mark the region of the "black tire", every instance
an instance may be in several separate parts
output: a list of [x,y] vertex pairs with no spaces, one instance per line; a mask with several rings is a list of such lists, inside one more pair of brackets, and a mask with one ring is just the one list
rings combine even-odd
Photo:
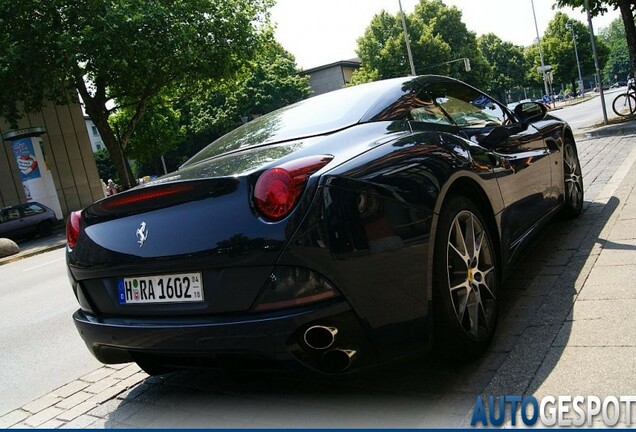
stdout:
[[435,332],[435,345],[444,357],[456,360],[466,360],[476,357],[485,351],[493,336],[497,319],[497,292],[499,285],[499,270],[497,256],[489,226],[478,207],[468,198],[461,196],[451,196],[445,203],[439,216],[434,253],[433,291]]
[[563,155],[564,187],[564,202],[563,215],[567,218],[573,218],[578,216],[582,210],[584,198],[583,182],[582,177],[581,168],[575,143],[571,139],[567,138],[564,140]]
[[53,224],[49,221],[42,221],[38,226],[37,230],[39,235],[44,237],[49,236],[53,233]]
[[625,116],[636,113],[636,96],[631,93],[625,93],[617,96],[614,100],[612,104],[613,111],[620,116]]
[[162,364],[148,358],[142,359],[144,360],[137,359],[136,362],[139,367],[146,373],[151,376],[166,375],[177,371],[176,369],[162,365]]

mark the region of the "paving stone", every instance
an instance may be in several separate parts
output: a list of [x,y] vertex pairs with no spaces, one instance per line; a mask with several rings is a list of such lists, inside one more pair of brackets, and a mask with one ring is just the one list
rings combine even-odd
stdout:
[[529,391],[537,397],[561,395],[593,395],[603,398],[607,396],[628,395],[633,395],[636,387],[636,347],[554,347],[550,351],[534,379]]
[[25,424],[32,427],[36,427],[49,420],[55,418],[64,411],[58,408],[54,407],[49,407],[26,419],[24,421]]
[[99,418],[95,417],[85,414],[83,414],[62,426],[61,425],[61,429],[83,429],[88,427],[94,424]]
[[21,409],[17,409],[6,414],[0,417],[0,429],[5,429],[10,427],[21,422],[25,419],[31,415],[27,412]]
[[140,383],[148,380],[148,376],[146,373],[142,372],[138,372],[133,375],[121,381],[118,385],[123,386],[121,387],[128,388],[133,387],[139,384]]
[[121,380],[116,379],[111,376],[102,379],[94,383],[88,387],[83,390],[86,392],[97,394],[100,393],[110,387],[120,384]]
[[137,373],[141,373],[141,369],[137,365],[133,363],[128,365],[111,376],[114,378],[121,379],[123,380],[130,377]]
[[65,424],[65,422],[60,420],[54,419],[52,419],[38,426],[38,429],[56,429]]
[[92,402],[87,401],[83,402],[69,410],[63,412],[56,416],[56,418],[62,420],[66,421],[70,421],[91,410],[97,405]]
[[46,395],[38,399],[23,406],[22,409],[31,413],[37,413],[59,402],[62,398],[50,395]]
[[51,395],[63,398],[69,397],[69,396],[82,390],[90,385],[89,383],[79,380],[75,380],[51,392]]
[[82,391],[74,394],[68,397],[63,399],[57,404],[55,406],[59,408],[67,410],[70,409],[94,396],[94,394]]
[[83,382],[84,381],[91,383],[95,383],[115,373],[116,370],[109,367],[103,367],[96,370],[80,378]]
[[104,390],[99,393],[92,396],[88,401],[92,403],[99,404],[113,398],[126,389],[126,388],[118,384],[114,386],[105,388]]

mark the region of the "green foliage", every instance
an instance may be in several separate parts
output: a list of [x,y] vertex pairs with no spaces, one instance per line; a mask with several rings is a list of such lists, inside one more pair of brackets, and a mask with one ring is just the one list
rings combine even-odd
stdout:
[[[16,108],[21,100],[25,112],[37,111],[45,101],[67,102],[67,94],[75,95],[76,90],[81,95],[87,112],[97,127],[125,186],[131,186],[130,171],[124,154],[130,137],[148,107],[159,94],[186,94],[198,89],[197,82],[220,79],[232,74],[250,57],[261,42],[263,28],[268,26],[267,8],[272,4],[271,0],[62,0],[51,1],[30,0],[0,0],[0,82],[4,83],[0,96],[0,114],[14,123],[22,113]],[[112,109],[106,104],[110,99],[127,106],[133,113],[122,133],[117,137],[107,121]]]
[[[636,71],[636,26],[634,20],[634,15],[636,11],[636,0],[589,0],[590,11],[592,16],[602,15],[610,9],[614,10],[619,9],[621,13],[627,49],[631,65],[630,72]],[[575,8],[585,9],[585,0],[555,0],[555,6],[561,7],[568,6]],[[616,66],[619,59],[609,59],[613,70]],[[613,46],[612,50],[617,46]]]
[[[602,15],[608,11],[610,7],[616,9],[618,2],[617,0],[589,0],[591,15],[594,16]],[[566,6],[576,9],[576,8],[580,8],[582,11],[585,10],[585,0],[555,0],[555,7],[562,8]]]
[[623,81],[630,75],[632,70],[626,38],[624,26],[621,19],[619,18],[611,22],[611,24],[601,32],[601,37],[610,49],[608,60],[603,71],[605,78],[605,82],[614,82],[618,80]]
[[[406,19],[411,48],[417,74],[448,74],[478,86],[484,86],[489,82],[490,68],[478,47],[475,34],[467,29],[462,20],[462,13],[455,7],[448,7],[440,0],[420,0],[413,13],[407,14]],[[358,39],[357,53],[363,63],[361,69],[354,74],[353,82],[357,83],[408,75],[410,70],[400,15],[392,15],[385,10],[374,16],[362,37]],[[463,57],[470,58],[472,70],[466,73],[463,63],[442,64]]]
[[[552,72],[554,79],[553,88],[559,88],[561,84],[568,84],[574,88],[578,88],[578,71],[575,53],[574,40],[572,31],[568,26],[572,26],[575,35],[582,75],[586,76],[595,74],[595,68],[589,31],[583,23],[570,19],[565,13],[557,12],[550,22],[541,42],[541,46],[543,51],[544,63],[552,66]],[[540,64],[539,47],[535,44],[526,50],[526,55],[531,64],[528,79],[543,86],[542,75],[536,70]],[[595,37],[596,48],[601,69],[605,64],[609,54],[609,48],[600,38]]]
[[94,153],[96,163],[98,172],[100,177],[106,183],[108,179],[112,179],[115,183],[119,184],[120,180],[116,170],[115,169],[107,149],[104,148]]
[[525,78],[526,72],[530,67],[524,55],[523,47],[517,46],[509,42],[505,42],[492,33],[480,36],[477,41],[479,48],[492,68],[491,81],[489,85],[489,91],[502,101],[508,101],[508,93],[513,87],[525,87]]
[[[137,162],[137,166],[153,166],[153,172],[141,172],[136,174],[136,178],[148,174],[163,174],[160,162],[161,157],[175,148],[183,139],[185,135],[185,129],[180,123],[180,113],[167,97],[160,97],[151,105],[146,110],[129,139],[126,153],[129,158],[133,159]],[[116,112],[109,120],[110,124],[117,136],[121,136],[134,113],[129,106]]]
[[295,60],[291,54],[284,50],[280,44],[271,39],[267,43],[263,44],[252,61],[245,64],[233,78],[219,81],[188,103],[184,108],[185,114],[184,121],[188,126],[188,136],[186,146],[190,148],[185,153],[191,156],[202,147],[245,122],[274,110],[306,98],[311,92],[308,78],[298,76]]

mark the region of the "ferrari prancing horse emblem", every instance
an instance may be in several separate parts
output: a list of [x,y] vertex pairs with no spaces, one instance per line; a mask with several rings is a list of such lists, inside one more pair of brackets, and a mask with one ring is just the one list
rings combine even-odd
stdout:
[[138,239],[139,247],[143,246],[148,237],[149,231],[146,227],[146,222],[142,222],[140,226],[136,231],[136,235]]

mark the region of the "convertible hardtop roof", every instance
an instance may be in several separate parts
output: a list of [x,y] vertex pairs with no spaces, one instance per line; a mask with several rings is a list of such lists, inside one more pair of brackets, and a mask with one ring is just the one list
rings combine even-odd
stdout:
[[231,151],[247,148],[257,145],[271,144],[328,134],[369,120],[400,98],[406,91],[435,82],[458,81],[449,77],[434,75],[425,75],[416,77],[402,77],[378,81],[345,88],[306,99],[257,118],[237,128],[213,142],[185,163],[182,168]]

